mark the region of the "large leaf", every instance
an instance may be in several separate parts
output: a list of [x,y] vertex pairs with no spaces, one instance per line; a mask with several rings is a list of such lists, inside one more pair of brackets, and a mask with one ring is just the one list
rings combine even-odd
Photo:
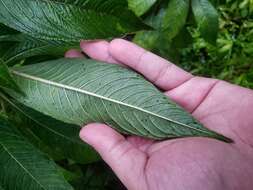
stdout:
[[8,68],[4,62],[0,59],[0,88],[9,89],[15,90],[17,92],[21,92],[20,89],[15,82],[12,77],[10,73],[9,72]]
[[[149,28],[141,22],[134,14],[127,9],[127,2],[124,0],[92,0],[74,1],[72,0],[68,1],[58,0],[58,2],[53,0],[6,0],[0,0],[0,22],[19,31],[41,39],[59,40],[64,41],[77,42],[83,39],[87,39],[110,38],[119,36]],[[123,5],[126,5],[125,9]]]
[[63,177],[59,172],[54,162],[49,159],[43,154],[36,149],[28,142],[15,130],[12,127],[5,123],[1,122],[0,125],[0,184],[4,189],[13,190],[11,189],[22,190],[69,190],[73,188],[65,181]]
[[136,15],[140,16],[147,12],[155,3],[158,0],[128,0],[128,4],[130,9],[134,11]]
[[218,17],[219,17],[218,13],[211,3],[207,0],[192,0],[192,9],[197,23],[202,36],[203,36],[204,39],[210,43],[215,44],[216,42],[218,31],[219,24]]
[[164,17],[163,19],[163,23],[162,25],[163,31],[168,39],[172,39],[180,32],[184,25],[185,25],[189,10],[189,0],[170,0],[169,3],[169,4]]
[[20,104],[0,94],[1,98],[2,98],[19,112],[26,118],[28,118],[27,127],[31,130],[33,134],[39,137],[43,142],[57,153],[65,157],[84,164],[93,162],[98,160],[98,156],[92,148],[80,140],[79,135],[80,127],[75,125],[67,124],[54,119],[38,112]]
[[138,74],[120,66],[101,63],[92,60],[78,59],[61,59],[59,60],[46,62],[42,63],[13,69],[13,73],[17,82],[26,94],[26,96],[15,95],[14,93],[9,93],[19,101],[24,104],[64,122],[76,124],[80,126],[92,122],[103,122],[126,134],[131,134],[158,139],[163,139],[176,137],[195,136],[201,136],[212,137],[227,141],[228,139],[220,135],[205,128],[179,106],[174,103]]

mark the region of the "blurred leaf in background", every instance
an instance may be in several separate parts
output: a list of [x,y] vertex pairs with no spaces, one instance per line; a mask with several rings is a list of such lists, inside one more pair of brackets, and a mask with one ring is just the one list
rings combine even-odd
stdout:
[[133,10],[134,13],[138,16],[140,16],[147,12],[156,2],[158,0],[128,0],[128,5],[131,10]]
[[192,10],[194,14],[194,16],[198,26],[198,28],[203,38],[208,42],[215,45],[216,43],[217,36],[218,32],[218,24],[219,26],[218,19],[218,12],[208,0],[192,0]]

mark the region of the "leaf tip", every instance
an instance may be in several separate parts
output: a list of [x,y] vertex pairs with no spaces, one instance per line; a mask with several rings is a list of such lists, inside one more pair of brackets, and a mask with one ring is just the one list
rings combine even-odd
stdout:
[[234,139],[233,141],[232,139],[222,135],[220,134],[218,134],[214,137],[218,140],[220,140],[226,143],[234,143]]

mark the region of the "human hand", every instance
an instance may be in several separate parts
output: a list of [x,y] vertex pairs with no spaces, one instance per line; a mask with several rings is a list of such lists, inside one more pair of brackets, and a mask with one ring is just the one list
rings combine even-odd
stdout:
[[[157,142],[137,137],[124,137],[114,130],[103,124],[94,123],[88,125],[81,130],[80,137],[86,142],[95,148],[102,157],[108,164],[128,189],[133,190],[166,190],[170,189],[177,190],[249,190],[253,189],[253,91],[218,80],[192,76],[192,75],[163,59],[131,43],[124,40],[116,39],[109,43],[105,41],[91,42],[82,42],[81,47],[84,52],[92,58],[110,63],[119,64],[123,64],[139,72],[158,87],[163,90],[166,95],[190,112],[193,116],[208,128],[229,137],[234,140],[234,144],[228,144],[212,139],[195,137]],[[66,53],[66,57],[82,57],[81,53],[75,50],[71,50]]]

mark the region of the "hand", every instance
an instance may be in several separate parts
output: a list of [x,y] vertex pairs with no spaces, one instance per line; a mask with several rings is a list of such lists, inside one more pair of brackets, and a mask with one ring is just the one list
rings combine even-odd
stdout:
[[[88,125],[81,130],[80,137],[86,142],[95,148],[129,190],[135,190],[234,190],[249,190],[253,189],[253,97],[253,91],[218,80],[192,76],[192,75],[163,59],[127,41],[116,39],[109,43],[105,41],[91,42],[82,42],[81,47],[84,52],[94,59],[116,64],[123,64],[139,72],[161,89],[163,89],[165,94],[189,111],[193,116],[208,128],[231,138],[235,141],[233,144],[228,144],[212,139],[196,137],[170,140],[162,142],[156,142],[138,137],[124,137],[106,125],[97,123]],[[66,53],[66,57],[79,57],[83,55],[74,49]]]

